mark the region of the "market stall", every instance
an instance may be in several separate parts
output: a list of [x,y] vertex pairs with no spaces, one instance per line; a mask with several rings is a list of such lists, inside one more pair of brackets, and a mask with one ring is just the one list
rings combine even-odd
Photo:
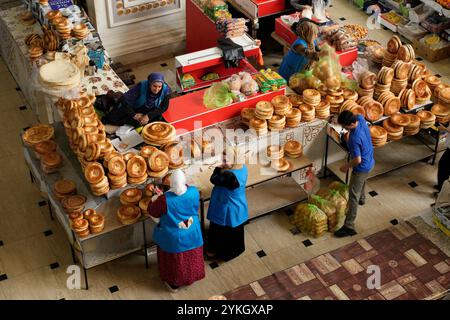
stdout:
[[[51,106],[55,99],[42,89],[36,80],[36,69],[35,64],[30,61],[30,56],[29,47],[26,43],[27,37],[33,34],[39,35],[42,34],[42,28],[36,21],[31,24],[24,23],[22,19],[26,16],[25,13],[31,11],[26,11],[21,7],[15,7],[0,12],[0,30],[2,41],[0,48],[2,57],[19,86],[27,102],[42,123],[50,123],[54,122],[54,117]],[[123,91],[129,90],[126,86],[110,67],[108,63],[103,63],[101,68],[99,68],[91,75],[82,77],[81,82],[81,87],[86,93],[97,95],[105,94],[108,90]],[[90,35],[95,34],[95,30],[84,12],[78,11],[73,15],[77,17],[77,23],[87,24]],[[81,41],[87,45],[97,48],[102,47],[100,39],[98,37],[89,36],[86,40]],[[43,17],[51,10],[49,6],[38,5],[34,14]],[[109,61],[107,52],[103,50],[101,52],[106,56],[100,60]],[[69,43],[69,48],[75,46],[79,41]],[[31,16],[27,19],[36,19]]]
[[[295,21],[295,19],[283,19],[283,17],[279,17],[275,19],[275,31],[271,35],[273,39],[274,39],[283,46],[285,53],[296,40],[297,36],[291,29],[291,25],[289,22]],[[352,66],[351,65],[357,58],[358,54],[358,50],[357,45],[356,45],[345,50],[337,50],[336,52],[339,57],[339,61],[342,67]],[[296,13],[290,16],[299,18],[299,13]]]

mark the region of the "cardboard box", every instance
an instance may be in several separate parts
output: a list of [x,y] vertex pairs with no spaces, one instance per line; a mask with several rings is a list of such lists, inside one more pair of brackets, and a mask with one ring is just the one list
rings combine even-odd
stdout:
[[420,41],[416,40],[413,43],[413,47],[416,53],[416,55],[418,55],[422,57],[431,62],[434,62],[439,61],[448,58],[450,55],[450,42],[446,47],[436,50],[434,50],[424,45],[420,42]]

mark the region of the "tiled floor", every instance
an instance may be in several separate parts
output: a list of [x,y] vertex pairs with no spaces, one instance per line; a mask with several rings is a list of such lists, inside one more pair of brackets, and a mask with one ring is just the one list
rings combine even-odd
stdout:
[[[276,272],[268,276],[233,290],[225,294],[228,300],[304,299],[360,300],[365,299],[389,300],[428,299],[441,296],[450,288],[450,259],[431,242],[418,233],[412,224],[404,222],[344,246],[282,271]],[[377,271],[373,271],[372,266],[377,266],[379,270],[378,283],[375,277]]]
[[[95,268],[88,271],[90,290],[68,290],[66,284],[68,277],[67,268],[72,262],[69,244],[64,232],[57,222],[49,220],[48,207],[38,205],[43,199],[37,187],[31,184],[29,174],[24,162],[19,135],[21,129],[35,123],[36,119],[30,109],[20,110],[19,106],[25,105],[21,92],[15,90],[16,84],[3,63],[0,63],[0,191],[2,202],[2,211],[0,215],[0,299],[204,299],[216,294],[221,294],[284,270],[392,226],[391,221],[397,218],[399,222],[428,210],[433,201],[432,186],[435,182],[436,167],[421,162],[368,181],[368,191],[375,191],[378,195],[368,198],[365,206],[361,208],[356,224],[358,235],[351,238],[337,239],[329,234],[317,239],[309,239],[301,234],[292,234],[288,215],[283,211],[252,221],[246,228],[246,252],[235,260],[225,263],[220,263],[212,268],[209,261],[205,263],[206,278],[176,293],[169,293],[159,279],[155,255],[150,256],[150,269],[145,269],[143,256],[135,254]],[[163,71],[171,85],[175,83],[174,60],[145,66],[132,70],[138,81],[144,79],[152,71]],[[334,1],[332,15],[337,18],[345,16],[348,23],[362,23],[367,17],[344,1]],[[436,64],[427,64],[430,69],[443,75],[443,80],[449,82],[450,68],[447,60]],[[440,232],[432,228],[431,240],[441,244],[440,249],[449,254],[445,249],[449,247],[448,240],[439,236]],[[375,39],[385,44],[390,34],[387,30],[378,30],[371,33]],[[265,59],[268,66],[279,63],[280,55],[272,54]],[[342,294],[339,289],[345,292],[345,287],[330,289],[332,293]],[[409,183],[414,180],[419,186],[412,188]]]

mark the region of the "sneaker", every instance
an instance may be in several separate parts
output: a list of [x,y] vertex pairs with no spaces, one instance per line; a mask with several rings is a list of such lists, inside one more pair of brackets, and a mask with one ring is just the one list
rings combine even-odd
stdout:
[[359,205],[363,206],[364,204],[365,206],[365,199],[360,199],[359,201]]
[[172,293],[178,292],[179,287],[173,286],[166,282],[164,282],[164,283],[169,290],[169,291],[174,292]]
[[345,237],[348,236],[353,236],[357,234],[358,233],[354,230],[345,226],[344,226],[333,234],[339,238]]

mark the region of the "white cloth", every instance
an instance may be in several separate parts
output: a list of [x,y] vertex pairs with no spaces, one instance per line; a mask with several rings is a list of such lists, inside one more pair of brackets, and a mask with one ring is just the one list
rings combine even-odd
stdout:
[[179,196],[183,194],[187,191],[186,181],[186,177],[184,173],[181,169],[177,169],[172,172],[172,173],[170,177],[170,191],[174,193]]

